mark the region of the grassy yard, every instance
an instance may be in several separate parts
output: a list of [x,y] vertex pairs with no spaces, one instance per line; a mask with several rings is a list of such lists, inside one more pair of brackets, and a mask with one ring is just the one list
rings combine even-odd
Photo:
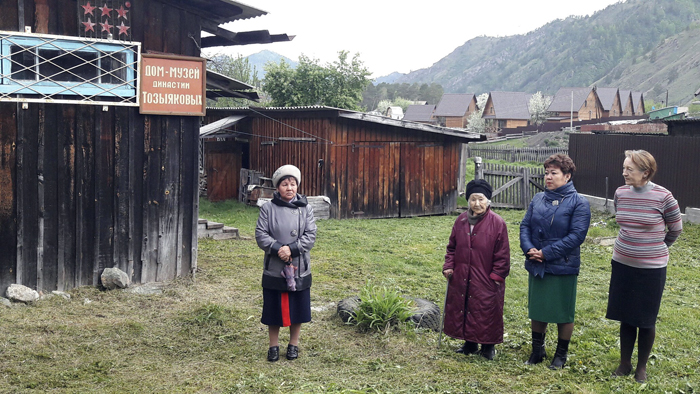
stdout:
[[[441,305],[446,283],[440,273],[446,244],[455,216],[420,217],[410,219],[319,221],[318,239],[312,255],[314,282],[312,289],[313,322],[303,326],[299,360],[267,363],[267,330],[259,321],[262,304],[260,284],[262,254],[253,240],[200,241],[197,280],[182,279],[167,285],[163,294],[144,296],[117,291],[106,292],[88,287],[71,290],[71,301],[56,297],[25,306],[3,307],[0,323],[0,392],[256,393],[346,392],[351,393],[522,393],[541,392],[590,393],[611,392],[688,393],[700,391],[700,316],[697,311],[700,300],[700,226],[688,226],[673,249],[647,384],[636,384],[632,377],[610,378],[618,359],[617,323],[604,319],[610,270],[611,247],[597,245],[593,237],[615,236],[615,220],[596,214],[589,238],[583,246],[583,263],[579,281],[576,325],[566,369],[552,372],[543,364],[532,367],[523,364],[530,352],[530,331],[527,316],[527,276],[518,247],[518,227],[523,211],[498,210],[508,223],[513,257],[511,273],[507,280],[505,314],[506,336],[494,361],[453,353],[460,342],[443,338],[443,348],[437,349],[438,333],[404,328],[384,334],[358,332],[354,327],[343,324],[335,314],[335,302],[357,293],[367,281],[393,288],[406,295],[427,298]],[[201,216],[239,227],[243,235],[252,236],[258,209],[231,202],[212,204],[202,201]],[[552,326],[546,338],[550,359],[557,336]],[[283,346],[288,339],[288,330],[280,336]]]

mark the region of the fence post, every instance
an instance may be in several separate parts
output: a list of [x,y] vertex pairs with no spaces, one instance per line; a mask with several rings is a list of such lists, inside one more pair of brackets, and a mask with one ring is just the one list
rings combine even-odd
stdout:
[[527,209],[529,205],[531,199],[530,194],[530,169],[524,166],[523,171],[523,185],[521,197],[521,201],[522,209]]
[[483,166],[481,157],[478,156],[473,158],[475,165],[475,180],[483,179],[484,177]]

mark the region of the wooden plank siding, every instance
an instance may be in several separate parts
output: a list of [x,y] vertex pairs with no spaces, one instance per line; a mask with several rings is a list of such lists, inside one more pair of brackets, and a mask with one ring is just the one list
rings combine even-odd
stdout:
[[[269,176],[281,165],[294,164],[300,168],[302,179],[298,192],[309,196],[324,195],[331,199],[331,218],[372,218],[405,217],[448,213],[456,208],[459,165],[462,148],[462,140],[443,135],[383,124],[339,117],[336,111],[309,110],[291,111],[267,111],[264,115],[252,114],[239,122],[236,129],[249,139],[250,168]],[[210,111],[206,124],[232,114],[229,110]],[[204,141],[205,146],[218,143]],[[207,163],[216,159],[206,158]],[[215,149],[206,147],[207,152]]]
[[[128,273],[136,283],[165,280],[192,273],[196,265],[197,252],[199,117],[141,115],[137,107],[108,107],[74,104],[31,103],[24,110],[19,103],[1,102],[0,107],[0,264],[0,292],[4,294],[8,284],[19,283],[42,291],[63,290],[85,285],[98,285],[103,268],[116,267]],[[142,50],[199,57],[200,17],[161,1],[135,1],[130,12],[132,39],[143,43]],[[17,1],[3,1],[0,30],[22,30],[25,25],[57,35],[75,36],[79,33],[75,2],[66,0],[24,0],[21,12]]]

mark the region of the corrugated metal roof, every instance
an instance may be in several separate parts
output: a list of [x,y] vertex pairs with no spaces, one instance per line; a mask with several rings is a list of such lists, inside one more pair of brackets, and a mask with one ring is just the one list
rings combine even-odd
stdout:
[[434,116],[458,116],[460,117],[465,115],[474,96],[474,94],[443,94],[441,99],[434,112]]
[[420,122],[429,122],[433,121],[433,113],[435,109],[435,105],[409,105],[404,115],[403,120],[415,121]]
[[[193,11],[209,20],[215,21],[218,24],[239,20],[243,20],[253,18],[267,14],[267,12],[247,5],[238,1],[226,0],[182,0],[181,4],[192,9]],[[172,3],[176,3],[174,0]],[[177,6],[177,4],[172,5]]]
[[495,114],[494,119],[511,119],[526,120],[530,119],[529,104],[530,94],[522,92],[505,92],[495,91],[490,93],[490,98],[492,102]]
[[200,128],[200,138],[216,133],[220,131],[225,130],[229,127],[237,123],[242,119],[246,117],[246,115],[232,115],[201,127]]
[[618,88],[600,87],[596,89],[596,92],[600,101],[604,111],[609,111],[611,110],[618,92]]
[[561,87],[556,93],[548,109],[549,112],[571,112],[571,97],[573,91],[573,109],[575,113],[581,107],[588,96],[592,89],[588,87]]

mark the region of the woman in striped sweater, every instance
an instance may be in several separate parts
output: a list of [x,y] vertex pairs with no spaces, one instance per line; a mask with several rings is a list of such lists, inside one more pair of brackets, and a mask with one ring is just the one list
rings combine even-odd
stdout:
[[628,150],[623,165],[625,184],[616,190],[615,197],[616,220],[620,227],[613,251],[611,280],[606,318],[620,321],[620,363],[612,376],[621,376],[630,374],[632,370],[631,358],[635,342],[638,336],[638,358],[634,376],[637,382],[644,382],[647,376],[646,367],[655,337],[655,325],[666,278],[666,268],[669,257],[668,249],[682,232],[682,222],[678,204],[671,192],[651,181],[657,169],[656,161],[650,153],[643,150]]

